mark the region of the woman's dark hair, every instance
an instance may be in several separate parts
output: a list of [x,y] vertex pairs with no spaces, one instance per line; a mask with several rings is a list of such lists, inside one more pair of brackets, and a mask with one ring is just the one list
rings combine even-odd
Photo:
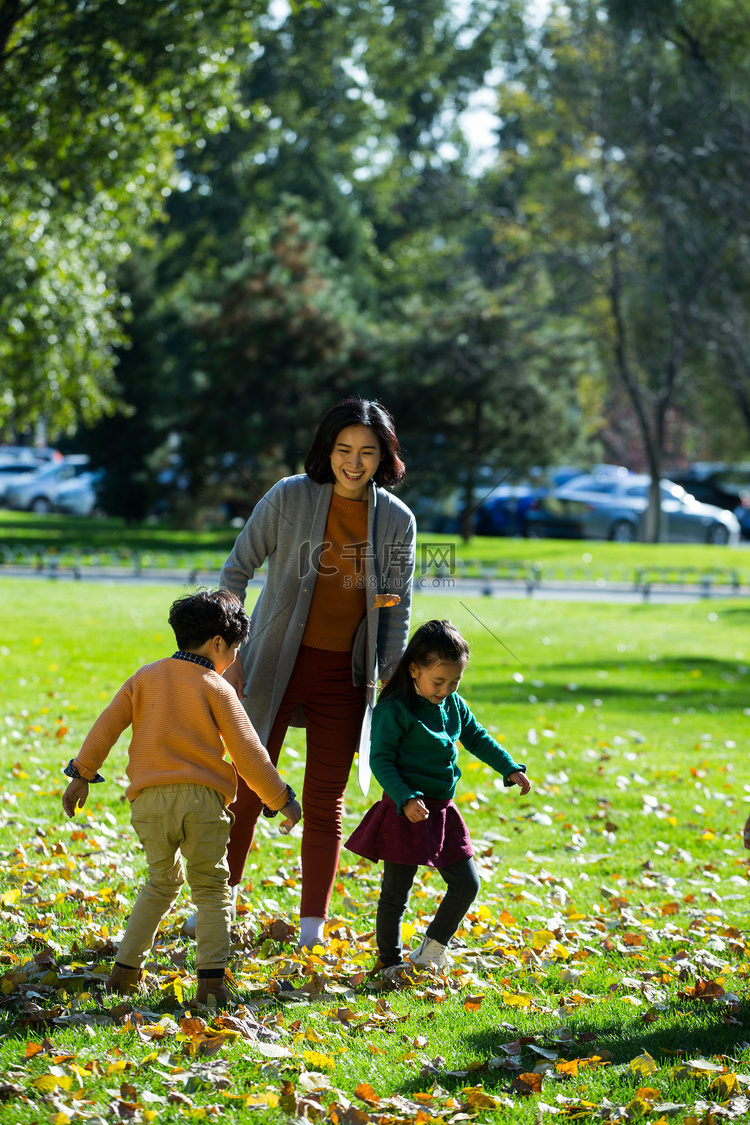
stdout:
[[335,480],[330,460],[338,435],[344,428],[354,425],[363,425],[373,430],[379,441],[383,455],[382,459],[373,479],[377,485],[396,485],[404,478],[405,466],[399,455],[401,451],[392,416],[386,408],[378,402],[352,397],[341,402],[329,409],[320,423],[311,447],[306,458],[304,468],[308,476],[318,484],[331,483]]
[[430,620],[418,628],[412,637],[391,678],[381,691],[380,700],[396,695],[406,697],[409,702],[414,702],[418,698],[413,679],[409,671],[411,664],[416,664],[418,668],[427,668],[438,662],[455,663],[465,665],[469,659],[470,652],[468,643],[456,627],[447,620]]
[[214,591],[204,590],[179,598],[171,605],[169,622],[175,633],[176,642],[179,649],[189,651],[197,649],[217,635],[221,636],[228,646],[245,641],[249,635],[250,627],[249,619],[239,598],[226,588],[220,588]]

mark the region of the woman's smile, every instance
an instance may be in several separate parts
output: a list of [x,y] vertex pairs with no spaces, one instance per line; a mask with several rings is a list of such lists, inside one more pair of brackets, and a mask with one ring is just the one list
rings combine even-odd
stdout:
[[369,482],[378,470],[383,454],[379,440],[372,429],[363,425],[351,425],[341,430],[337,436],[333,449],[330,455],[331,468],[334,476],[334,493],[348,499],[361,501],[365,499]]

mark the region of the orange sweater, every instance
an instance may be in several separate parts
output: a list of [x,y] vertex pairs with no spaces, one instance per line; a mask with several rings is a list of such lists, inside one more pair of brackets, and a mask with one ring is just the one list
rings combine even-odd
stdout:
[[142,667],[124,684],[93,725],[74,763],[80,774],[87,779],[93,778],[122,732],[132,726],[126,773],[131,783],[125,794],[131,801],[146,787],[179,783],[197,783],[220,792],[228,805],[236,796],[235,768],[223,757],[226,748],[239,773],[266,805],[277,810],[287,804],[287,787],[270,760],[232,687],[219,674],[200,665],[169,657]]
[[326,526],[325,539],[330,546],[322,551],[302,644],[310,647],[332,651],[348,652],[353,648],[355,634],[366,611],[365,565],[364,552],[368,549],[367,538],[368,502],[353,501],[333,493]]

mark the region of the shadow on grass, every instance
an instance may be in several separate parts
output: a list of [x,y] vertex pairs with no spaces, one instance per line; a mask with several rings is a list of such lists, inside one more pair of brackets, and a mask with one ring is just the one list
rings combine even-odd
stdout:
[[[488,1060],[494,1057],[506,1058],[501,1046],[519,1036],[534,1035],[540,1047],[547,1043],[546,1032],[554,1026],[568,1026],[575,1036],[568,1049],[562,1050],[556,1042],[549,1041],[550,1048],[560,1051],[560,1061],[584,1058],[589,1055],[605,1051],[611,1055],[610,1068],[626,1065],[646,1051],[659,1066],[677,1066],[690,1060],[735,1054],[745,1048],[750,1028],[750,1002],[741,1003],[737,1024],[726,1024],[722,1017],[723,1009],[716,1006],[673,1004],[655,1023],[647,1025],[637,1020],[618,1026],[608,1022],[600,1023],[583,1011],[572,1017],[560,1016],[558,1023],[544,1029],[486,1028],[463,1038],[467,1060]],[[462,1077],[451,1078],[443,1073],[439,1078],[440,1084],[452,1092],[479,1081],[488,1090],[506,1087],[518,1071],[501,1068],[472,1070]],[[519,1057],[524,1069],[532,1070],[542,1060],[525,1047]],[[421,1075],[415,1075],[404,1084],[404,1091],[424,1089],[426,1079]],[[636,1084],[642,1084],[642,1079],[633,1077]],[[736,1069],[746,1069],[740,1062]]]
[[[559,693],[557,702],[569,701],[573,703],[591,695],[605,702],[610,701],[621,707],[633,700],[633,709],[643,710],[643,700],[657,713],[667,713],[675,708],[704,707],[708,701],[721,710],[741,710],[746,706],[750,677],[737,675],[737,662],[702,656],[698,657],[668,657],[655,662],[630,658],[591,662],[564,662],[534,666],[534,674],[544,681],[544,687],[535,691],[538,695]],[[471,704],[519,704],[519,686],[515,684],[479,682],[471,685]],[[612,680],[621,679],[621,683],[590,677],[591,672],[605,671]],[[637,681],[647,671],[651,682],[644,686]],[[686,686],[675,686],[673,679],[677,675]],[[565,684],[575,683],[575,691],[570,691]],[[666,700],[656,698],[666,695]]]

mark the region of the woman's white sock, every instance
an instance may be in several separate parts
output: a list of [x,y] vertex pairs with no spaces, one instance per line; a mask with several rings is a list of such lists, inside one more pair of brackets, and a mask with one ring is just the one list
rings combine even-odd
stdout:
[[325,945],[324,932],[325,918],[313,916],[300,917],[300,929],[299,946],[311,949],[316,945]]

